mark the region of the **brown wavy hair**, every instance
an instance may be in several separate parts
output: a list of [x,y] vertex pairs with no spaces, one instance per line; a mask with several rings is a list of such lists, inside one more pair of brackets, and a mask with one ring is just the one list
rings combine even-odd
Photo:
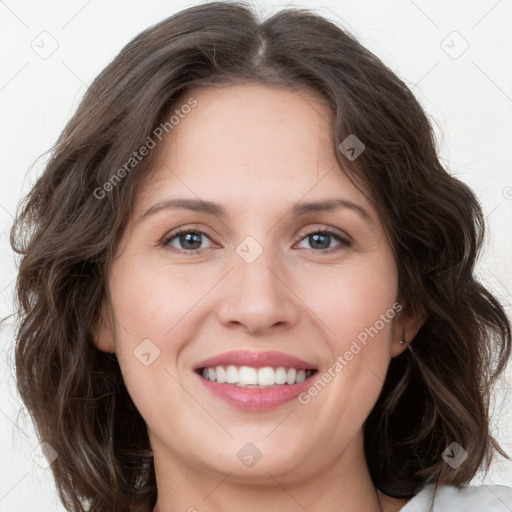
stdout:
[[[495,450],[506,456],[489,431],[490,388],[506,365],[511,353],[511,326],[497,298],[474,277],[474,267],[484,238],[484,218],[477,198],[465,184],[450,175],[440,162],[430,122],[409,88],[353,35],[307,8],[284,9],[261,22],[251,6],[240,2],[212,2],[188,8],[145,30],[129,42],[93,82],[53,148],[43,173],[20,204],[11,233],[11,246],[21,256],[16,286],[16,326],[15,359],[18,391],[34,422],[41,441],[49,443],[59,455],[51,467],[62,502],[69,511],[83,511],[85,503],[92,512],[151,510],[156,501],[157,491],[153,459],[145,423],[126,390],[116,356],[96,349],[91,332],[108,291],[106,286],[110,263],[140,185],[149,173],[156,151],[151,152],[99,199],[97,191],[104,186],[193,88],[254,82],[298,92],[313,91],[329,104],[333,113],[333,151],[352,181],[371,199],[382,220],[398,264],[400,300],[406,315],[424,312],[426,320],[409,348],[391,361],[383,391],[364,425],[366,458],[376,487],[390,496],[410,497],[428,482],[461,486],[469,482],[482,465],[487,469]],[[337,147],[349,134],[355,134],[367,147],[357,160],[346,159]],[[455,470],[440,455],[454,441],[468,452],[467,460]]]

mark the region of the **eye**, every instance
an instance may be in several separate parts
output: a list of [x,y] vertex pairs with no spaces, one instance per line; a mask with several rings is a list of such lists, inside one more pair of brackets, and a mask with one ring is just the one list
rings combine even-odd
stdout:
[[[202,231],[189,228],[182,228],[165,237],[161,244],[164,248],[170,246],[182,253],[195,254],[199,253],[204,249],[209,248],[203,246],[204,238],[211,241],[209,237]],[[309,239],[312,244],[311,250],[317,252],[328,253],[337,251],[352,245],[352,242],[333,231],[329,230],[317,230],[307,233],[302,237],[301,242]],[[338,241],[338,247],[331,247],[332,241]]]
[[[300,241],[309,240],[313,244],[311,250],[329,253],[340,250],[345,247],[351,246],[352,244],[349,240],[330,230],[318,230],[307,233]],[[341,246],[335,247],[329,247],[332,240],[337,240]]]
[[[209,238],[204,232],[187,228],[183,228],[171,234],[162,241],[162,246],[171,246],[178,249],[182,252],[186,252],[192,254],[198,253],[206,247],[202,247],[202,237]],[[179,247],[172,243],[175,240]]]

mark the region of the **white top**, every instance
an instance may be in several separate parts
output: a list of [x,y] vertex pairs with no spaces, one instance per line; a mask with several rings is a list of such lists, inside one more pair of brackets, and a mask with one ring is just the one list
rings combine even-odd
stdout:
[[501,485],[486,485],[478,487],[474,486],[459,488],[452,486],[439,486],[434,497],[434,484],[430,484],[426,486],[399,511],[402,512],[512,512],[512,487]]

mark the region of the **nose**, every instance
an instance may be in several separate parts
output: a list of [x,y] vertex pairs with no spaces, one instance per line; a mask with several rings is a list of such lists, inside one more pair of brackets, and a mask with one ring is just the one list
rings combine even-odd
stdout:
[[224,283],[222,303],[219,308],[218,317],[221,323],[230,328],[237,327],[251,334],[263,334],[268,331],[274,333],[278,330],[287,330],[297,323],[300,317],[300,309],[301,303],[291,288],[286,270],[276,265],[272,258],[270,250],[264,250],[257,260],[249,263],[236,255],[234,259],[234,269],[228,274]]

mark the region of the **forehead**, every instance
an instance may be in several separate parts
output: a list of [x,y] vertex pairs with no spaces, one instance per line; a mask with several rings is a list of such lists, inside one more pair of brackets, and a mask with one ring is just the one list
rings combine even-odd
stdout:
[[338,192],[348,199],[365,199],[347,177],[336,158],[332,134],[333,114],[326,101],[308,91],[299,92],[256,84],[243,84],[190,90],[174,104],[174,112],[192,98],[198,104],[180,117],[179,121],[157,146],[157,159],[139,196],[139,212],[151,202],[172,195],[210,199],[248,205],[255,196],[265,198],[271,204],[277,202],[294,203],[306,195],[308,200],[324,199],[329,191],[331,197]]

